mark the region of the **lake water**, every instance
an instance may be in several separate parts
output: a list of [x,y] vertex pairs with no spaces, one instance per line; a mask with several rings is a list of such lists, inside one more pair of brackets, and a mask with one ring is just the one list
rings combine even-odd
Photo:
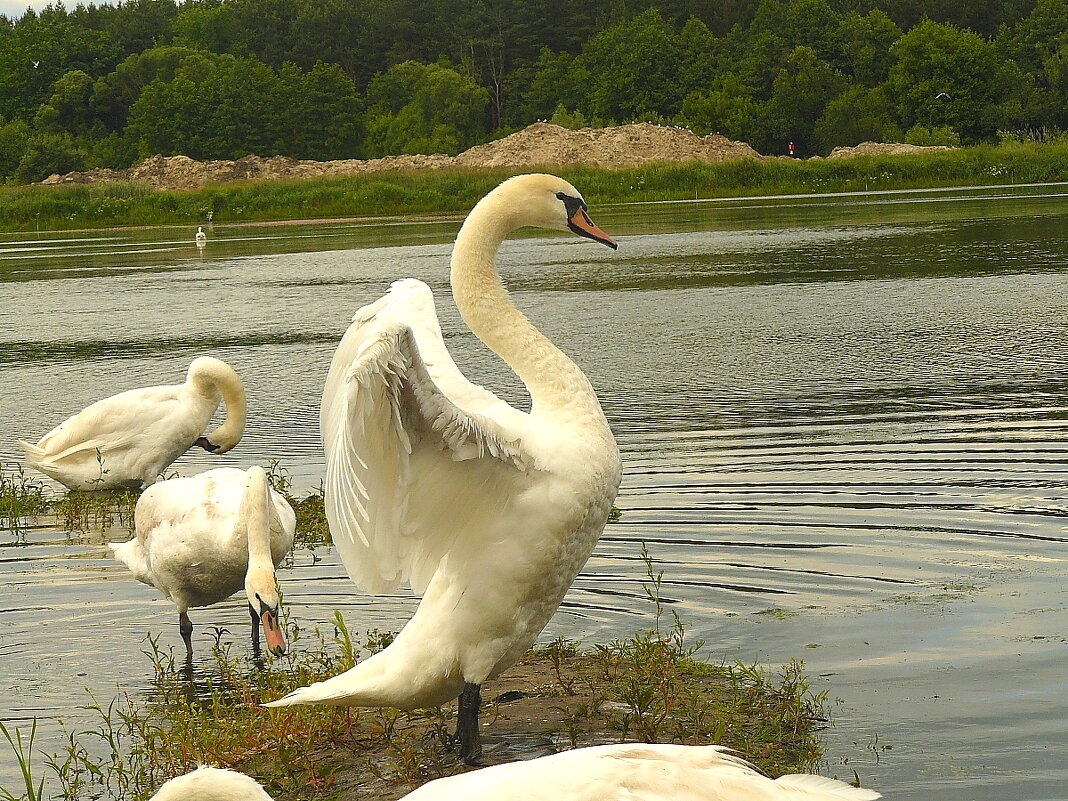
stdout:
[[[617,253],[580,239],[540,235],[506,242],[499,263],[518,305],[588,372],[625,454],[620,523],[612,524],[545,634],[596,642],[630,634],[651,622],[641,589],[643,541],[665,573],[664,592],[714,660],[805,661],[815,686],[835,697],[824,772],[861,780],[892,798],[950,801],[1064,801],[1068,796],[1068,259],[1068,186],[790,198],[601,207],[591,198],[593,218],[621,242]],[[317,486],[324,470],[317,425],[318,396],[333,349],[353,312],[399,277],[418,276],[434,287],[450,348],[469,377],[522,404],[518,380],[462,326],[448,296],[447,262],[458,221],[215,227],[202,254],[193,244],[193,228],[8,236],[0,247],[0,461],[16,460],[16,438],[35,439],[73,411],[125,388],[181,381],[189,361],[204,353],[225,359],[243,375],[252,405],[245,440],[226,457],[192,452],[174,465],[181,473],[279,459],[303,491]],[[104,534],[77,537],[41,526],[20,537],[0,530],[0,719],[24,726],[36,715],[45,748],[59,746],[57,717],[77,722],[87,686],[102,700],[146,688],[149,677],[140,639],[149,631],[180,647],[174,608],[109,558]],[[280,576],[293,617],[303,624],[328,620],[340,608],[352,628],[399,628],[416,606],[408,595],[373,599],[356,594],[330,548],[299,552]],[[193,615],[199,652],[204,655],[213,623],[245,636],[248,615],[240,598]],[[11,756],[0,747],[0,784],[15,785]]]

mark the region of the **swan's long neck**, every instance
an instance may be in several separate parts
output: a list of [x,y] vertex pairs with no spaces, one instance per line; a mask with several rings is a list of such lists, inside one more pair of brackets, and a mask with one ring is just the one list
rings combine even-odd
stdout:
[[264,470],[258,466],[248,470],[249,480],[242,502],[237,525],[246,526],[249,559],[248,564],[248,574],[269,575],[269,581],[273,591],[274,577],[274,564],[270,544],[270,518],[268,484]]
[[247,409],[247,402],[244,388],[240,378],[234,370],[222,361],[208,357],[202,357],[195,360],[189,371],[188,382],[198,394],[216,401],[221,396],[226,408],[226,418],[221,425],[206,436],[209,441],[218,446],[218,453],[223,453],[233,448],[240,440],[246,423]]
[[603,420],[603,414],[591,385],[578,366],[537,329],[514,305],[495,266],[496,252],[506,236],[517,227],[499,201],[503,199],[491,193],[476,205],[465,221],[456,239],[451,262],[451,282],[454,298],[464,320],[477,337],[506,362],[525,384],[532,400],[532,414],[570,411]]

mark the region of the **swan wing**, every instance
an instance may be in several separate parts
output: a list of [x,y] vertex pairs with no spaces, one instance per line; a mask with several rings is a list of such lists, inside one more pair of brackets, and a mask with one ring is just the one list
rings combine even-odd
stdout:
[[148,429],[170,418],[183,415],[184,410],[178,396],[179,387],[160,386],[132,390],[98,401],[72,416],[42,437],[32,450],[51,460],[59,460],[81,452],[99,450],[104,453],[125,447]]
[[520,473],[533,461],[522,441],[526,415],[463,377],[445,348],[429,286],[410,279],[396,282],[384,297],[358,311],[335,353],[325,387],[321,412],[321,428],[327,459],[326,512],[334,542],[352,580],[368,593],[392,592],[406,579],[420,592],[451,543],[450,527],[436,527],[426,514],[408,515],[413,486],[422,475],[471,459],[489,463],[490,476],[481,476],[482,499],[503,487],[494,476]]

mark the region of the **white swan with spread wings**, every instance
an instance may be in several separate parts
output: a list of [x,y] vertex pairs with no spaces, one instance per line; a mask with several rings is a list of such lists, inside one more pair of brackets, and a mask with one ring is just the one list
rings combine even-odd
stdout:
[[359,311],[335,353],[322,399],[321,426],[327,456],[326,509],[334,541],[352,579],[367,592],[387,593],[406,581],[423,596],[416,613],[389,647],[341,675],[294,692],[267,706],[312,703],[409,708],[437,705],[460,696],[458,734],[464,759],[475,761],[481,749],[478,730],[479,684],[508,668],[533,644],[591,553],[607,519],[621,476],[619,452],[592,386],[578,366],[541,334],[511,301],[495,267],[496,250],[510,232],[524,225],[571,231],[615,248],[615,242],[589,219],[586,204],[574,186],[553,175],[523,175],[504,182],[475,205],[456,238],[451,265],[452,294],[467,325],[519,375],[533,401],[529,413],[515,408],[463,377],[446,349],[428,286],[412,279],[396,282],[386,296]]

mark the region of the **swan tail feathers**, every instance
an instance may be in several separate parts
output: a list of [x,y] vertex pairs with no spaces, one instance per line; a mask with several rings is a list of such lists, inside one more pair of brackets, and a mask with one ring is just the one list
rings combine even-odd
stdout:
[[144,583],[151,584],[149,579],[150,573],[148,562],[137,538],[124,542],[111,542],[107,544],[111,550],[114,558],[125,565],[136,579]]
[[791,790],[797,792],[799,798],[809,798],[830,801],[873,801],[882,797],[880,793],[869,789],[856,787],[837,780],[821,776],[808,774],[792,774],[783,776],[775,780],[775,784],[786,790]]

